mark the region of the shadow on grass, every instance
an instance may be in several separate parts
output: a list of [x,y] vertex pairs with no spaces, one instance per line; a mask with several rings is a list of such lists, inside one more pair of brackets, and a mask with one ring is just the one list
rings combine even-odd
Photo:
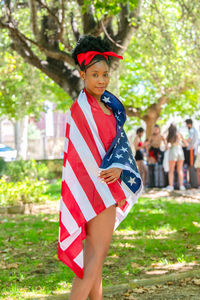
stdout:
[[199,240],[198,238],[200,230],[200,207],[198,203],[176,203],[175,201],[166,199],[151,200],[147,199],[140,199],[139,203],[135,204],[134,208],[120,226],[113,236],[113,241],[110,248],[109,255],[105,263],[104,271],[108,274],[110,283],[114,280],[120,282],[124,282],[135,277],[139,273],[143,274],[147,271],[152,269],[152,265],[168,266],[179,263],[182,264],[197,263],[200,257],[198,244]]
[[[137,274],[144,274],[144,271],[152,269],[152,264],[159,263],[165,265],[169,265],[175,263],[191,263],[198,260],[199,256],[198,252],[200,208],[198,203],[178,203],[169,199],[160,199],[154,200],[144,199],[140,199],[133,209],[114,234],[108,257],[105,262],[104,271],[104,285],[116,284],[126,282],[131,279],[135,278]],[[41,213],[37,215],[13,216],[7,216],[2,218],[1,225],[1,233],[0,247],[2,259],[1,265],[2,269],[1,274],[0,290],[8,295],[20,297],[27,292],[32,292],[36,294],[50,294],[54,291],[65,291],[70,288],[73,276],[73,272],[61,262],[57,260],[58,219],[58,215],[46,215]]]

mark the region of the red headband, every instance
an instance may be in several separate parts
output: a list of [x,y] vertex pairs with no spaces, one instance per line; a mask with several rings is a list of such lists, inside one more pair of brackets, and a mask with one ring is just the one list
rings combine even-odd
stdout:
[[118,55],[115,53],[110,51],[106,52],[89,51],[87,52],[78,54],[77,57],[79,64],[80,65],[82,64],[85,59],[84,66],[85,64],[85,66],[89,64],[90,62],[94,57],[94,56],[98,55],[102,55],[103,56],[108,60],[108,56],[112,56],[116,57],[120,59],[123,59],[123,57]]

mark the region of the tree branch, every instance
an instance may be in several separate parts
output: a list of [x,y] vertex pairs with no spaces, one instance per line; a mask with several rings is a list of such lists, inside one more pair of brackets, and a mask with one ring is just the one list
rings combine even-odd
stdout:
[[47,56],[57,60],[63,61],[73,66],[75,66],[74,60],[72,59],[71,55],[63,51],[58,50],[56,51],[50,50],[44,47],[38,43],[32,40],[20,33],[23,37],[25,39],[36,46],[40,49],[40,51],[44,52],[46,55]]
[[158,101],[159,102],[155,103],[155,107],[154,109],[153,105],[149,108],[152,109],[152,106],[154,110],[155,109],[158,113],[160,116],[160,113],[162,109],[162,107],[163,105],[168,103],[170,99],[169,98],[168,96],[164,95],[162,95],[158,100]]
[[51,15],[59,26],[59,28],[61,24],[57,16],[53,13],[51,9],[47,6],[40,0],[36,0],[40,5],[40,6],[44,8],[48,11],[49,15]]
[[150,105],[144,115],[143,116],[142,111],[140,108],[136,108],[129,106],[125,106],[126,114],[131,117],[137,117],[142,120],[147,121],[148,118],[157,119],[159,116],[163,105],[169,102],[169,97],[165,96],[167,95],[162,95],[158,100],[158,102],[151,105]]
[[31,24],[33,33],[35,36],[37,41],[39,38],[39,33],[37,25],[37,9],[35,0],[29,0],[30,13],[31,19]]
[[[58,9],[57,1],[52,0],[55,5],[54,7],[48,7],[49,1],[41,0],[31,0],[23,2],[17,2],[17,5],[21,5],[21,7],[27,7],[28,3],[30,7],[32,30],[36,38],[32,39],[27,36],[18,29],[15,21],[12,16],[9,3],[13,2],[10,0],[5,0],[6,8],[6,23],[4,19],[0,20],[0,28],[6,28],[10,33],[11,38],[13,42],[13,48],[23,57],[25,61],[41,70],[51,78],[73,97],[80,88],[80,79],[77,73],[68,67],[70,65],[75,66],[71,56],[69,52],[60,51],[59,46],[59,40],[69,49],[70,47],[70,43],[66,45],[63,39],[68,37],[65,31],[69,30],[65,26],[65,8],[67,11],[67,5],[64,0],[59,0],[60,4]],[[118,54],[122,54],[127,48],[130,40],[137,26],[132,24],[131,18],[134,16],[137,18],[141,9],[142,0],[138,0],[138,7],[133,12],[129,12],[128,6],[122,11],[127,13],[120,16],[122,23],[119,27],[118,34],[114,36],[114,31],[112,27],[112,16],[106,15],[101,21],[97,22],[94,16],[94,8],[92,2],[87,6],[87,11],[82,14],[83,33],[99,36],[103,31],[107,39],[110,39],[114,45],[114,49]],[[76,41],[79,37],[80,33],[76,27],[76,23],[72,20],[72,28]],[[46,61],[41,61],[35,53],[38,48],[46,57]],[[39,13],[37,16],[37,7],[41,12],[42,19],[41,30],[37,28]],[[78,6],[82,8],[85,2],[84,0],[77,0]],[[112,65],[112,69],[116,69],[119,62],[114,61]],[[39,32],[39,39],[38,36],[38,30]]]
[[140,21],[142,9],[143,0],[139,0],[137,6],[137,8],[130,13],[130,17],[133,18],[137,19],[136,20],[135,28],[138,28],[138,26],[140,23]]
[[64,64],[62,60],[60,61],[53,59],[47,59],[47,61],[41,61],[33,52],[28,44],[28,42],[19,31],[14,28],[9,24],[5,24],[0,19],[0,28],[7,29],[9,30],[10,35],[13,42],[12,47],[26,62],[39,69],[55,82],[67,92],[68,92],[71,97],[75,99],[77,96],[81,88],[81,82],[80,78],[76,72],[71,70]]
[[[152,103],[154,104],[150,105],[146,112],[144,116],[142,116],[142,118],[145,122],[148,118],[152,118],[157,119],[160,115],[162,108],[164,104],[168,104],[170,100],[170,93],[174,91],[176,89],[170,88],[168,88],[166,92],[164,89],[161,88],[161,94],[162,94],[158,100],[157,103]],[[184,86],[179,86],[178,89],[178,93],[180,94],[187,90],[189,86],[189,83],[185,83]]]
[[120,7],[121,5],[121,10],[119,18],[118,27],[118,34],[116,35],[121,36],[122,32],[123,32],[125,27],[129,25],[129,23],[128,19],[129,15],[128,4],[121,4]]
[[65,2],[66,1],[62,0],[61,5],[61,20],[60,25],[59,40],[62,41],[63,41],[64,23],[65,17]]
[[104,25],[103,19],[102,21],[101,19],[101,24],[104,32],[108,39],[109,40],[117,47],[122,48],[124,51],[125,49],[125,48],[119,44],[114,41],[108,33]]
[[71,23],[72,31],[77,42],[80,36],[80,34],[78,30],[77,24],[74,19],[74,14],[72,11],[70,15],[71,19]]
[[106,30],[108,34],[111,38],[112,39],[114,40],[114,33],[112,21],[114,19],[110,18],[106,26],[104,25],[106,28]]
[[[87,5],[87,10],[83,15],[82,13],[82,18],[83,30],[84,34],[92,34],[92,32],[95,36],[95,32],[97,24],[94,18],[92,13],[92,9],[91,5]],[[82,0],[77,0],[78,5],[79,3],[80,8],[84,5],[84,1]]]
[[[55,20],[57,25],[58,25],[59,31],[57,39],[63,44],[68,51],[70,51],[72,50],[72,46],[71,48],[70,43],[65,42],[63,38],[64,30],[65,12],[65,2],[66,1],[62,0],[61,7],[62,12],[61,13],[61,21],[59,21],[59,19],[51,9],[40,0],[36,0],[40,5],[42,8],[46,9],[49,15],[49,17],[45,16],[48,18],[51,17]],[[44,19],[45,15],[44,17],[43,15],[43,21]],[[45,32],[44,34],[46,34]]]
[[162,108],[163,105],[168,103],[170,99],[168,96],[164,95],[163,95],[158,99],[157,103],[154,103],[149,106],[146,112],[142,117],[142,119],[146,122],[148,119],[152,119],[157,120],[160,115]]
[[142,118],[141,113],[141,112],[140,108],[135,108],[131,106],[125,106],[125,110],[127,115],[130,117],[138,117],[140,119]]
[[[40,49],[40,51],[44,52],[47,56],[57,60],[63,61],[73,66],[75,66],[74,62],[70,54],[67,53],[62,51],[56,51],[50,50],[44,47],[38,43],[27,37],[23,34],[15,27],[14,26],[12,27],[10,23],[8,24],[6,24],[1,21],[0,22],[0,28],[5,28],[9,30],[9,31],[13,33],[13,37],[15,35],[19,37],[22,42],[23,40],[24,44],[26,40],[26,43],[27,41],[36,46]],[[27,46],[30,48],[27,43]]]
[[[121,45],[121,47],[114,46],[114,50],[118,55],[123,55],[124,51],[128,48],[129,43],[134,33],[137,29],[140,23],[140,17],[142,6],[142,1],[144,0],[138,0],[138,4],[137,8],[134,9],[134,11],[129,12],[127,5],[123,6],[122,9],[120,16],[120,23],[118,29],[118,31],[114,38],[116,42],[116,43]],[[111,68],[114,70],[116,70],[119,64],[119,60],[113,58],[113,62]],[[133,15],[136,20],[135,24],[133,27],[132,22]]]

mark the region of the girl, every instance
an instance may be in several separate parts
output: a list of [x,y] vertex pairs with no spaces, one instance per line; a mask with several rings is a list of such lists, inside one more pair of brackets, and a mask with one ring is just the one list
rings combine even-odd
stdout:
[[171,146],[169,149],[169,174],[168,172],[169,185],[166,189],[170,191],[174,191],[173,181],[174,183],[174,170],[176,165],[177,165],[177,169],[179,184],[179,189],[181,190],[185,190],[185,188],[183,184],[183,169],[184,155],[182,147],[182,141],[187,147],[187,141],[183,138],[181,134],[177,132],[177,129],[175,125],[171,124],[168,130],[167,142],[171,144]]
[[[111,57],[123,58],[111,51],[109,44],[99,37],[83,36],[78,42],[73,52],[72,56],[80,69],[80,75],[84,83],[84,88],[77,99],[71,107],[67,117],[64,158],[60,208],[59,229],[58,254],[59,259],[73,270],[76,275],[71,290],[70,300],[84,300],[88,297],[92,300],[102,300],[102,271],[103,263],[108,251],[113,231],[125,217],[142,191],[142,184],[123,126],[126,117],[123,105],[114,95],[106,91],[109,81],[109,66]],[[82,242],[85,238],[84,256]]]

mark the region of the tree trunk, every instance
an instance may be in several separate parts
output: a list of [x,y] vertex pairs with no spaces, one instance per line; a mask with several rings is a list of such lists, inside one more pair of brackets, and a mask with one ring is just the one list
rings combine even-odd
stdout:
[[15,142],[17,153],[17,159],[21,159],[26,160],[27,158],[28,139],[28,116],[25,116],[24,118],[20,120],[15,123]]
[[158,116],[153,116],[153,117],[150,115],[146,116],[145,116],[144,120],[146,124],[146,138],[148,138],[152,135],[154,126],[155,126],[156,122],[158,118]]
[[165,95],[162,95],[158,100],[158,102],[151,105],[148,109],[147,113],[141,118],[145,121],[146,125],[146,138],[148,138],[152,135],[153,131],[153,127],[154,127],[160,115],[162,108],[163,105],[169,102],[169,98]]
[[152,134],[154,125],[155,125],[161,113],[162,107],[163,105],[168,103],[169,102],[169,98],[165,95],[162,95],[158,100],[157,102],[150,105],[145,114],[145,115],[142,114],[142,110],[139,108],[135,108],[131,106],[125,106],[126,114],[131,117],[136,117],[143,120],[146,124],[146,138],[149,138]]
[[44,127],[42,135],[43,143],[43,159],[47,159],[47,144],[46,129],[46,114],[44,114]]

